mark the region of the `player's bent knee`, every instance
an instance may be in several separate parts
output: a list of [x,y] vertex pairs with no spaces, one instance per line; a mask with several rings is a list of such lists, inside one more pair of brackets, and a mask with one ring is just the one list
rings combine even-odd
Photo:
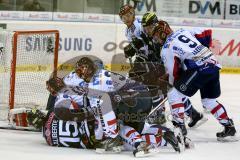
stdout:
[[211,110],[219,104],[217,103],[216,99],[205,98],[201,100],[203,105],[204,106],[209,110]]
[[182,100],[185,96],[186,98],[186,96],[179,92],[176,88],[172,88],[168,93],[167,95],[168,97],[169,104],[182,103]]

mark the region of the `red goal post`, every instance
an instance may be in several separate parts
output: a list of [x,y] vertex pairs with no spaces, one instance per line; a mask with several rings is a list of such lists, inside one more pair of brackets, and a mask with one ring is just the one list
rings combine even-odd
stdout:
[[[42,107],[40,108],[46,107],[48,96],[49,95],[46,89],[45,83],[51,75],[56,75],[57,73],[58,58],[59,36],[59,30],[49,30],[27,31],[12,31],[0,30],[0,98],[0,112],[4,110],[8,111],[19,106],[29,107],[33,106]],[[5,119],[4,115],[0,115],[0,120]]]

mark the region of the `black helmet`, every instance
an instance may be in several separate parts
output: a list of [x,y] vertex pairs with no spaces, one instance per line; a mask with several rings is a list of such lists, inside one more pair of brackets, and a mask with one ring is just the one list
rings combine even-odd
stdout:
[[150,26],[148,25],[154,24],[158,22],[158,19],[155,13],[153,12],[148,12],[144,14],[142,18],[142,22],[141,22],[143,27]]

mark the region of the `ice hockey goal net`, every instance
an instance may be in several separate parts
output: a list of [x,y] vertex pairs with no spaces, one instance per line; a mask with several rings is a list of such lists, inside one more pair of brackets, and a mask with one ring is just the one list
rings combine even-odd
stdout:
[[59,32],[56,30],[32,31],[13,31],[0,30],[0,120],[7,120],[7,114],[10,109],[21,107],[29,107],[36,106],[41,108],[45,108],[48,98],[49,94],[46,89],[45,83],[49,78],[52,74],[56,74],[57,70],[58,54]]

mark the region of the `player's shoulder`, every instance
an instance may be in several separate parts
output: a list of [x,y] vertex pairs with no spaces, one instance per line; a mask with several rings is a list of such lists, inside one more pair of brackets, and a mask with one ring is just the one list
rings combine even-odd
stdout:
[[135,24],[140,24],[141,26],[141,19],[138,17],[136,17],[134,21]]
[[161,57],[166,56],[165,54],[168,54],[168,52],[173,52],[174,50],[175,48],[176,50],[176,46],[179,46],[179,37],[178,39],[179,35],[184,31],[182,30],[178,30],[174,32],[169,35],[164,44],[161,51]]
[[208,28],[198,27],[194,27],[187,30],[193,35],[200,35],[206,33],[211,34],[212,30]]
[[110,77],[112,73],[111,71],[104,69],[100,69],[99,73],[100,75],[101,76],[106,77]]
[[174,42],[175,44],[176,39],[176,35],[179,33],[176,32],[172,32],[167,38],[165,42],[162,47],[162,51],[164,51],[170,49],[170,47],[171,47]]
[[84,83],[84,80],[79,77],[74,70],[73,72],[71,72],[63,78],[63,80],[66,85],[68,85],[73,86],[71,85],[76,86],[81,86],[82,83]]
[[71,72],[65,76],[63,78],[64,82],[66,80],[68,80],[72,79],[76,77],[76,73],[77,72],[73,71]]
[[[190,32],[185,29],[181,29],[183,28],[176,30],[176,31],[171,33],[168,37],[164,45],[165,45],[165,47],[169,48],[170,46],[173,47],[175,45],[179,45],[177,44],[181,41],[181,37],[182,37]],[[182,39],[184,39],[183,37]]]
[[58,144],[58,137],[56,136],[56,132],[51,131],[54,129],[55,129],[54,131],[58,130],[57,129],[58,124],[59,120],[58,119],[55,115],[53,111],[50,111],[49,113],[48,111],[47,118],[43,127],[43,136],[45,139],[48,145],[53,146],[59,145]]
[[[138,33],[138,34],[142,32],[143,32],[143,28],[141,23],[141,19],[140,18],[136,18],[134,22],[134,27],[135,25],[136,30]],[[138,36],[138,35],[137,34],[137,36]]]

